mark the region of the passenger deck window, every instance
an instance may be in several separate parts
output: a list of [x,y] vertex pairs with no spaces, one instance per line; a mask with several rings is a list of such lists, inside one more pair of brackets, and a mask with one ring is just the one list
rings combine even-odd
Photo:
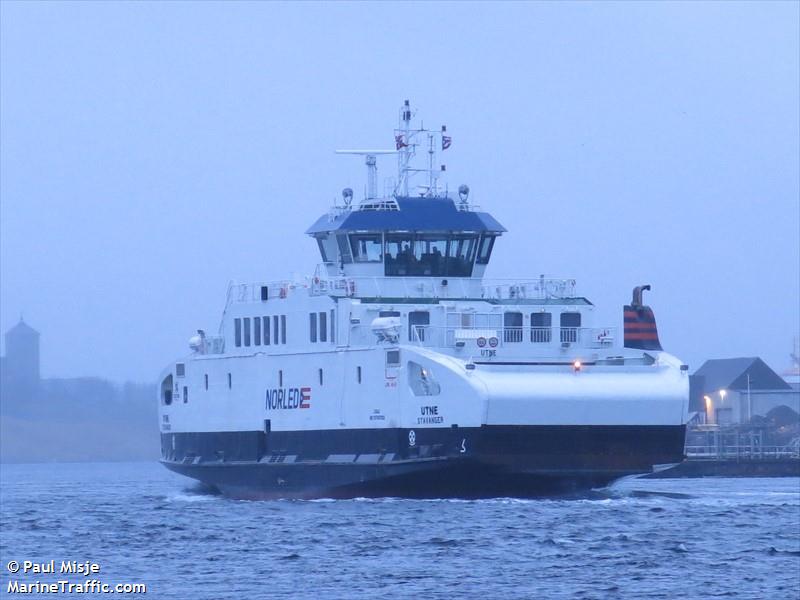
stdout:
[[279,345],[279,316],[276,314],[273,318],[273,345]]
[[280,319],[281,327],[281,344],[286,344],[286,315],[281,315]]
[[552,313],[539,312],[530,314],[531,322],[531,342],[536,343],[549,343],[551,340]]
[[336,343],[335,334],[335,311],[331,308],[330,315],[330,339],[331,343]]
[[388,350],[386,353],[386,367],[400,367],[400,350]]
[[309,323],[310,327],[310,342],[315,343],[317,342],[317,313],[310,313],[309,317],[311,318]]
[[515,343],[522,342],[523,315],[519,312],[506,312],[504,315],[504,341],[506,342]]
[[251,318],[244,318],[243,320],[244,346],[249,347],[251,344],[251,332],[250,328],[251,324],[250,325]]
[[319,312],[319,338],[320,342],[327,342],[327,312]]
[[267,316],[262,317],[263,325],[263,336],[265,345],[270,345],[270,318],[271,317]]
[[254,332],[254,346],[261,346],[261,319],[257,317],[253,318]]
[[241,333],[241,319],[237,317],[234,321],[234,328],[235,346],[239,348],[242,344]]

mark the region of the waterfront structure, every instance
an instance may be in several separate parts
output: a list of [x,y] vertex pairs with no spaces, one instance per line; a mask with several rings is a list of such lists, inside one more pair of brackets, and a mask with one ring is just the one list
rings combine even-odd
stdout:
[[765,417],[773,408],[785,406],[800,414],[800,390],[795,389],[758,357],[743,357],[739,358],[715,359],[707,360],[692,376],[692,389],[690,410],[697,412],[703,423],[724,426],[746,423],[756,416]]

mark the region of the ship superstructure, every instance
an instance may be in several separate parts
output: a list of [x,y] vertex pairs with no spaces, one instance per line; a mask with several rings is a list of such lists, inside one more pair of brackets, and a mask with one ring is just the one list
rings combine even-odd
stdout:
[[[357,204],[351,189],[306,231],[318,244],[321,262],[309,278],[230,285],[218,336],[199,331],[190,341],[191,354],[171,364],[161,375],[159,392],[162,462],[171,469],[202,481],[236,497],[321,497],[383,496],[444,497],[528,496],[604,485],[617,478],[682,460],[688,397],[688,368],[661,348],[652,311],[641,300],[647,286],[635,287],[631,303],[623,308],[623,328],[594,323],[594,305],[576,292],[575,280],[540,277],[510,281],[484,278],[494,247],[507,229],[472,203],[467,185],[453,195],[439,182],[445,170],[435,164],[437,151],[452,143],[447,132],[412,128],[412,111],[408,102],[401,107],[394,150],[350,150],[342,152],[364,156],[368,172],[365,196]],[[396,153],[399,177],[379,195],[377,187],[377,157]],[[414,168],[417,154],[427,154],[427,167]]]

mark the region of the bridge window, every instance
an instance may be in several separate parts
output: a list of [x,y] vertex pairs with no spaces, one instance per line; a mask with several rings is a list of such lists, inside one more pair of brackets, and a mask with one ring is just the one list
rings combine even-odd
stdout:
[[262,317],[263,323],[263,329],[264,345],[270,345],[270,318],[271,317],[267,316]]
[[316,237],[317,240],[321,257],[323,262],[329,262],[325,248],[324,243],[324,238],[322,237]]
[[338,235],[336,236],[339,252],[339,258],[342,263],[352,263],[352,256],[346,235]]
[[477,264],[488,264],[491,254],[496,236],[484,234],[481,239],[480,245],[476,261]]
[[572,343],[577,342],[579,329],[581,325],[581,312],[565,312],[560,314],[560,341],[563,343]]
[[176,363],[176,376],[179,377],[184,377],[185,375],[185,364],[183,363]]
[[476,236],[454,236],[450,241],[447,262],[447,275],[459,277],[471,277],[475,253],[477,239]]
[[327,312],[319,312],[319,338],[320,342],[327,342]]
[[406,235],[387,235],[385,247],[385,276],[450,276],[461,277],[471,276],[478,238],[473,235],[459,235],[451,236],[426,234]]
[[309,317],[311,318],[309,322],[310,326],[310,342],[315,343],[317,342],[317,313],[310,313]]
[[504,341],[506,342],[515,343],[522,342],[523,315],[519,312],[506,312],[504,315]]
[[254,346],[261,346],[261,319],[257,317],[253,318],[254,332]]
[[286,344],[286,315],[281,315],[280,319],[281,329],[281,344]]
[[239,348],[242,344],[241,333],[241,319],[237,318],[234,321],[234,326],[235,346]]
[[436,236],[419,235],[415,237],[414,246],[413,259],[411,262],[411,275],[434,276],[440,276],[446,274],[447,270],[446,265],[446,260],[448,244],[447,238]]
[[409,268],[410,270],[413,257],[413,237],[409,235],[386,235],[385,253],[386,257],[385,264],[385,274],[388,276],[401,276],[410,275]]
[[425,342],[426,331],[430,323],[430,313],[427,311],[411,311],[408,316],[409,328],[409,341],[416,341]]
[[279,316],[275,315],[273,318],[273,344],[278,346],[279,340]]
[[243,321],[244,345],[248,348],[251,344],[250,318],[244,318]]
[[353,258],[355,262],[382,262],[382,249],[383,243],[381,234],[370,234],[366,235],[350,235]]
[[550,343],[551,338],[552,313],[539,312],[530,314],[531,322],[531,342],[538,343]]

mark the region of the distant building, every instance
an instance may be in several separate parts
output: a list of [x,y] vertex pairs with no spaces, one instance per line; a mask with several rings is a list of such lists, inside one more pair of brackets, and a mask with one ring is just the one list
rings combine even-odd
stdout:
[[690,411],[696,412],[701,422],[720,425],[732,425],[749,422],[754,416],[765,416],[773,409],[779,406],[786,406],[800,414],[800,390],[795,389],[758,357],[747,358],[714,359],[706,361],[690,378]]
[[5,333],[5,343],[6,353],[2,360],[0,371],[0,379],[4,400],[30,399],[36,392],[40,383],[40,334],[21,318],[19,322]]

